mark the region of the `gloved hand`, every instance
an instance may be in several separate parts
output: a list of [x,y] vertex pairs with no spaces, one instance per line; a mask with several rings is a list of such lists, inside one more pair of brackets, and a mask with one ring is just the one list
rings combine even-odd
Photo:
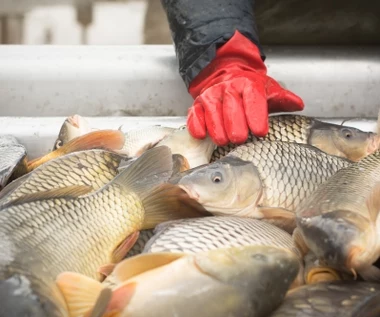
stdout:
[[268,132],[268,113],[299,111],[305,108],[302,99],[289,91],[284,89],[273,79],[266,75],[267,70],[262,60],[257,46],[236,30],[233,37],[217,51],[214,60],[190,83],[189,92],[195,100],[188,112],[187,125],[190,133],[194,138],[205,139],[207,131],[216,144],[222,146],[231,142],[237,144],[244,143],[248,137],[248,127],[255,136],[265,136]]

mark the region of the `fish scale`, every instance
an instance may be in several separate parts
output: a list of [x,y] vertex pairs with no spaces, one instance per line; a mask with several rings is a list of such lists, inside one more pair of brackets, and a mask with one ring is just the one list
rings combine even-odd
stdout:
[[[298,204],[306,197],[316,190],[318,186],[342,168],[348,166],[353,163],[345,159],[329,155],[317,149],[307,145],[275,141],[274,142],[259,141],[241,145],[229,153],[228,156],[234,156],[246,161],[251,161],[257,167],[263,186],[263,194],[259,206],[280,207],[293,211]],[[269,159],[269,153],[273,154],[273,160]]]
[[336,210],[354,210],[368,218],[368,211],[366,202],[375,184],[380,181],[380,150],[365,158],[359,162],[337,172],[329,182],[327,182],[322,186],[297,208],[297,215],[304,217],[318,215],[330,212]]
[[154,231],[154,235],[144,247],[143,253],[168,252],[175,252],[196,253],[200,251],[206,251],[221,248],[250,245],[271,245],[284,248],[293,251],[301,260],[301,254],[294,244],[290,235],[286,232],[272,225],[262,221],[254,219],[234,217],[219,217],[215,216],[195,219],[186,219],[165,223],[158,225]]
[[[249,133],[246,143],[253,142],[257,140],[293,142],[307,144],[309,134],[309,130],[315,120],[311,118],[303,116],[281,115],[276,116],[269,116],[269,131],[266,137],[260,138],[255,137],[252,133]],[[211,162],[220,159],[226,155],[239,145],[231,143],[226,146],[217,147],[214,151],[211,158]]]
[[336,317],[359,316],[377,316],[380,312],[380,307],[378,299],[380,292],[380,285],[376,283],[356,282],[342,282],[320,283],[312,284],[292,290],[288,293],[280,307],[271,314],[270,317],[293,317],[297,316],[308,317]]
[[123,157],[115,153],[101,150],[92,150],[90,151],[76,152],[50,161],[35,170],[23,180],[20,180],[20,185],[9,193],[0,195],[0,204],[4,205],[20,197],[33,193],[47,191],[52,189],[61,188],[74,185],[80,185],[91,186],[93,190],[97,190],[113,179],[117,174],[119,165]]
[[[24,196],[3,206],[0,212],[0,302],[0,316],[4,311],[8,317],[25,316],[37,317],[68,316],[68,312],[55,283],[55,279],[60,272],[68,271],[80,273],[92,278],[99,279],[98,270],[101,266],[119,261],[119,253],[113,253],[129,235],[141,229],[145,220],[155,221],[155,213],[167,212],[172,217],[178,209],[177,204],[166,198],[167,192],[155,189],[172,175],[172,157],[169,147],[160,147],[148,151],[112,180],[97,191],[88,186],[74,186],[39,192]],[[25,285],[19,285],[23,279]],[[20,287],[28,288],[24,292]]]

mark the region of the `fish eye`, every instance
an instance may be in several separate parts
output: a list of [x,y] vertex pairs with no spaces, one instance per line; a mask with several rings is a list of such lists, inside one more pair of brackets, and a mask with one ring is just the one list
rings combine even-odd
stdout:
[[55,148],[57,149],[61,147],[63,142],[61,140],[57,140],[55,144]]
[[353,135],[352,131],[349,129],[345,128],[341,130],[343,136],[347,139],[351,139]]
[[180,127],[179,130],[185,130],[186,129],[186,125],[184,125]]
[[211,178],[213,183],[219,183],[223,181],[222,174],[220,172],[217,172],[213,173]]

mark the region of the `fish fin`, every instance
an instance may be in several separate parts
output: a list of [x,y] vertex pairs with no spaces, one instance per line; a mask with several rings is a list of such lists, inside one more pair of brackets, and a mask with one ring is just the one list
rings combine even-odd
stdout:
[[369,212],[370,218],[372,222],[376,223],[376,220],[379,214],[380,208],[380,183],[376,183],[369,196],[366,203]]
[[[109,288],[104,288],[100,293],[95,303],[95,306],[88,311],[84,316],[85,317],[101,317],[105,316],[106,311],[109,304],[112,298],[112,292]],[[71,316],[69,317],[73,317],[75,316]]]
[[380,269],[373,265],[365,269],[363,269],[357,270],[359,274],[365,281],[376,282],[380,282]]
[[190,166],[188,161],[183,155],[179,154],[174,154],[172,155],[173,163],[173,175],[183,172],[190,169]]
[[117,263],[123,260],[127,254],[134,245],[138,239],[139,235],[139,231],[136,231],[130,235],[125,239],[123,241],[113,252],[112,257],[114,263]]
[[93,190],[92,186],[76,185],[66,187],[48,190],[49,191],[39,192],[33,193],[22,196],[11,201],[10,204],[13,205],[25,203],[38,200],[44,200],[56,198],[76,198],[83,195],[87,194]]
[[[120,316],[121,313],[129,303],[133,296],[136,288],[136,282],[134,282],[130,283],[124,284],[113,291],[111,299],[108,305],[107,310],[103,313],[105,314],[100,315],[99,316],[100,317]],[[99,315],[95,315],[93,316],[90,317],[99,317],[97,316]]]
[[142,198],[141,196],[149,195],[148,191],[161,183],[167,181],[172,173],[173,162],[171,156],[171,150],[166,146],[161,146],[152,149],[146,152],[127,166],[121,173],[116,176],[112,182],[119,185],[128,191],[132,191],[138,194]]
[[142,230],[147,229],[152,229],[157,225],[163,222],[180,219],[209,216],[212,215],[205,210],[203,206],[196,201],[190,198],[186,192],[178,186],[170,184],[163,184],[150,191],[149,195],[142,200],[145,212],[144,222],[142,226]]
[[302,233],[299,228],[295,228],[292,235],[294,243],[301,253],[303,258],[309,251],[309,248],[306,243]]
[[289,231],[287,232],[292,233],[296,226],[295,214],[293,212],[283,208],[277,207],[257,207],[259,212],[263,215],[264,220],[281,228],[284,230]]
[[101,149],[113,151],[115,150],[119,150],[123,147],[125,139],[124,135],[121,131],[115,130],[102,130],[98,131],[95,131],[75,138],[56,150],[51,152],[48,154],[39,158],[33,160],[28,163],[28,170],[29,172],[48,161],[53,159],[64,155],[69,153],[87,150],[96,149]]
[[11,175],[9,175],[9,179],[8,179],[7,183],[9,183],[23,176],[28,173],[28,160],[26,152],[25,153],[22,159],[17,165],[13,171]]
[[156,145],[157,145],[158,142],[153,143],[153,142],[146,144],[141,148],[137,151],[136,152],[135,157],[139,157],[140,156],[144,153],[150,149],[151,149]]
[[115,268],[113,273],[118,281],[119,282],[123,282],[133,277],[150,270],[163,266],[172,262],[184,256],[184,253],[148,253],[146,254],[141,254],[124,260],[118,264]]
[[106,264],[99,267],[98,272],[99,273],[106,277],[110,275],[113,271],[116,265],[117,264],[111,263],[107,264]]
[[56,283],[58,287],[61,291],[66,301],[68,308],[70,317],[77,317],[82,316],[91,310],[97,302],[97,298],[101,295],[104,288],[104,286],[99,282],[86,276],[77,273],[69,272],[63,272],[57,276]]

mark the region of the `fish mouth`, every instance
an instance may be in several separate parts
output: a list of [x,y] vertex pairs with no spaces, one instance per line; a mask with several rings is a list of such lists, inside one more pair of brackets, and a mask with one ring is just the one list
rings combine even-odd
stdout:
[[78,128],[80,127],[80,119],[79,115],[74,115],[67,118],[68,123],[72,125],[73,127]]
[[304,236],[309,243],[310,248],[317,257],[324,259],[326,265],[334,267],[344,267],[348,269],[357,268],[356,264],[364,249],[357,246],[360,237],[364,231],[364,227],[368,224],[368,220],[352,212],[345,210],[339,210],[309,218],[303,218],[298,223]]
[[311,284],[330,281],[334,281],[341,280],[341,279],[338,273],[334,269],[327,267],[317,267],[319,268],[314,268],[310,270],[307,274],[305,282],[307,284]]
[[199,201],[199,197],[200,197],[198,193],[191,187],[193,186],[187,186],[179,184],[180,185],[176,185],[180,188],[189,196],[189,198],[196,200],[198,203]]

